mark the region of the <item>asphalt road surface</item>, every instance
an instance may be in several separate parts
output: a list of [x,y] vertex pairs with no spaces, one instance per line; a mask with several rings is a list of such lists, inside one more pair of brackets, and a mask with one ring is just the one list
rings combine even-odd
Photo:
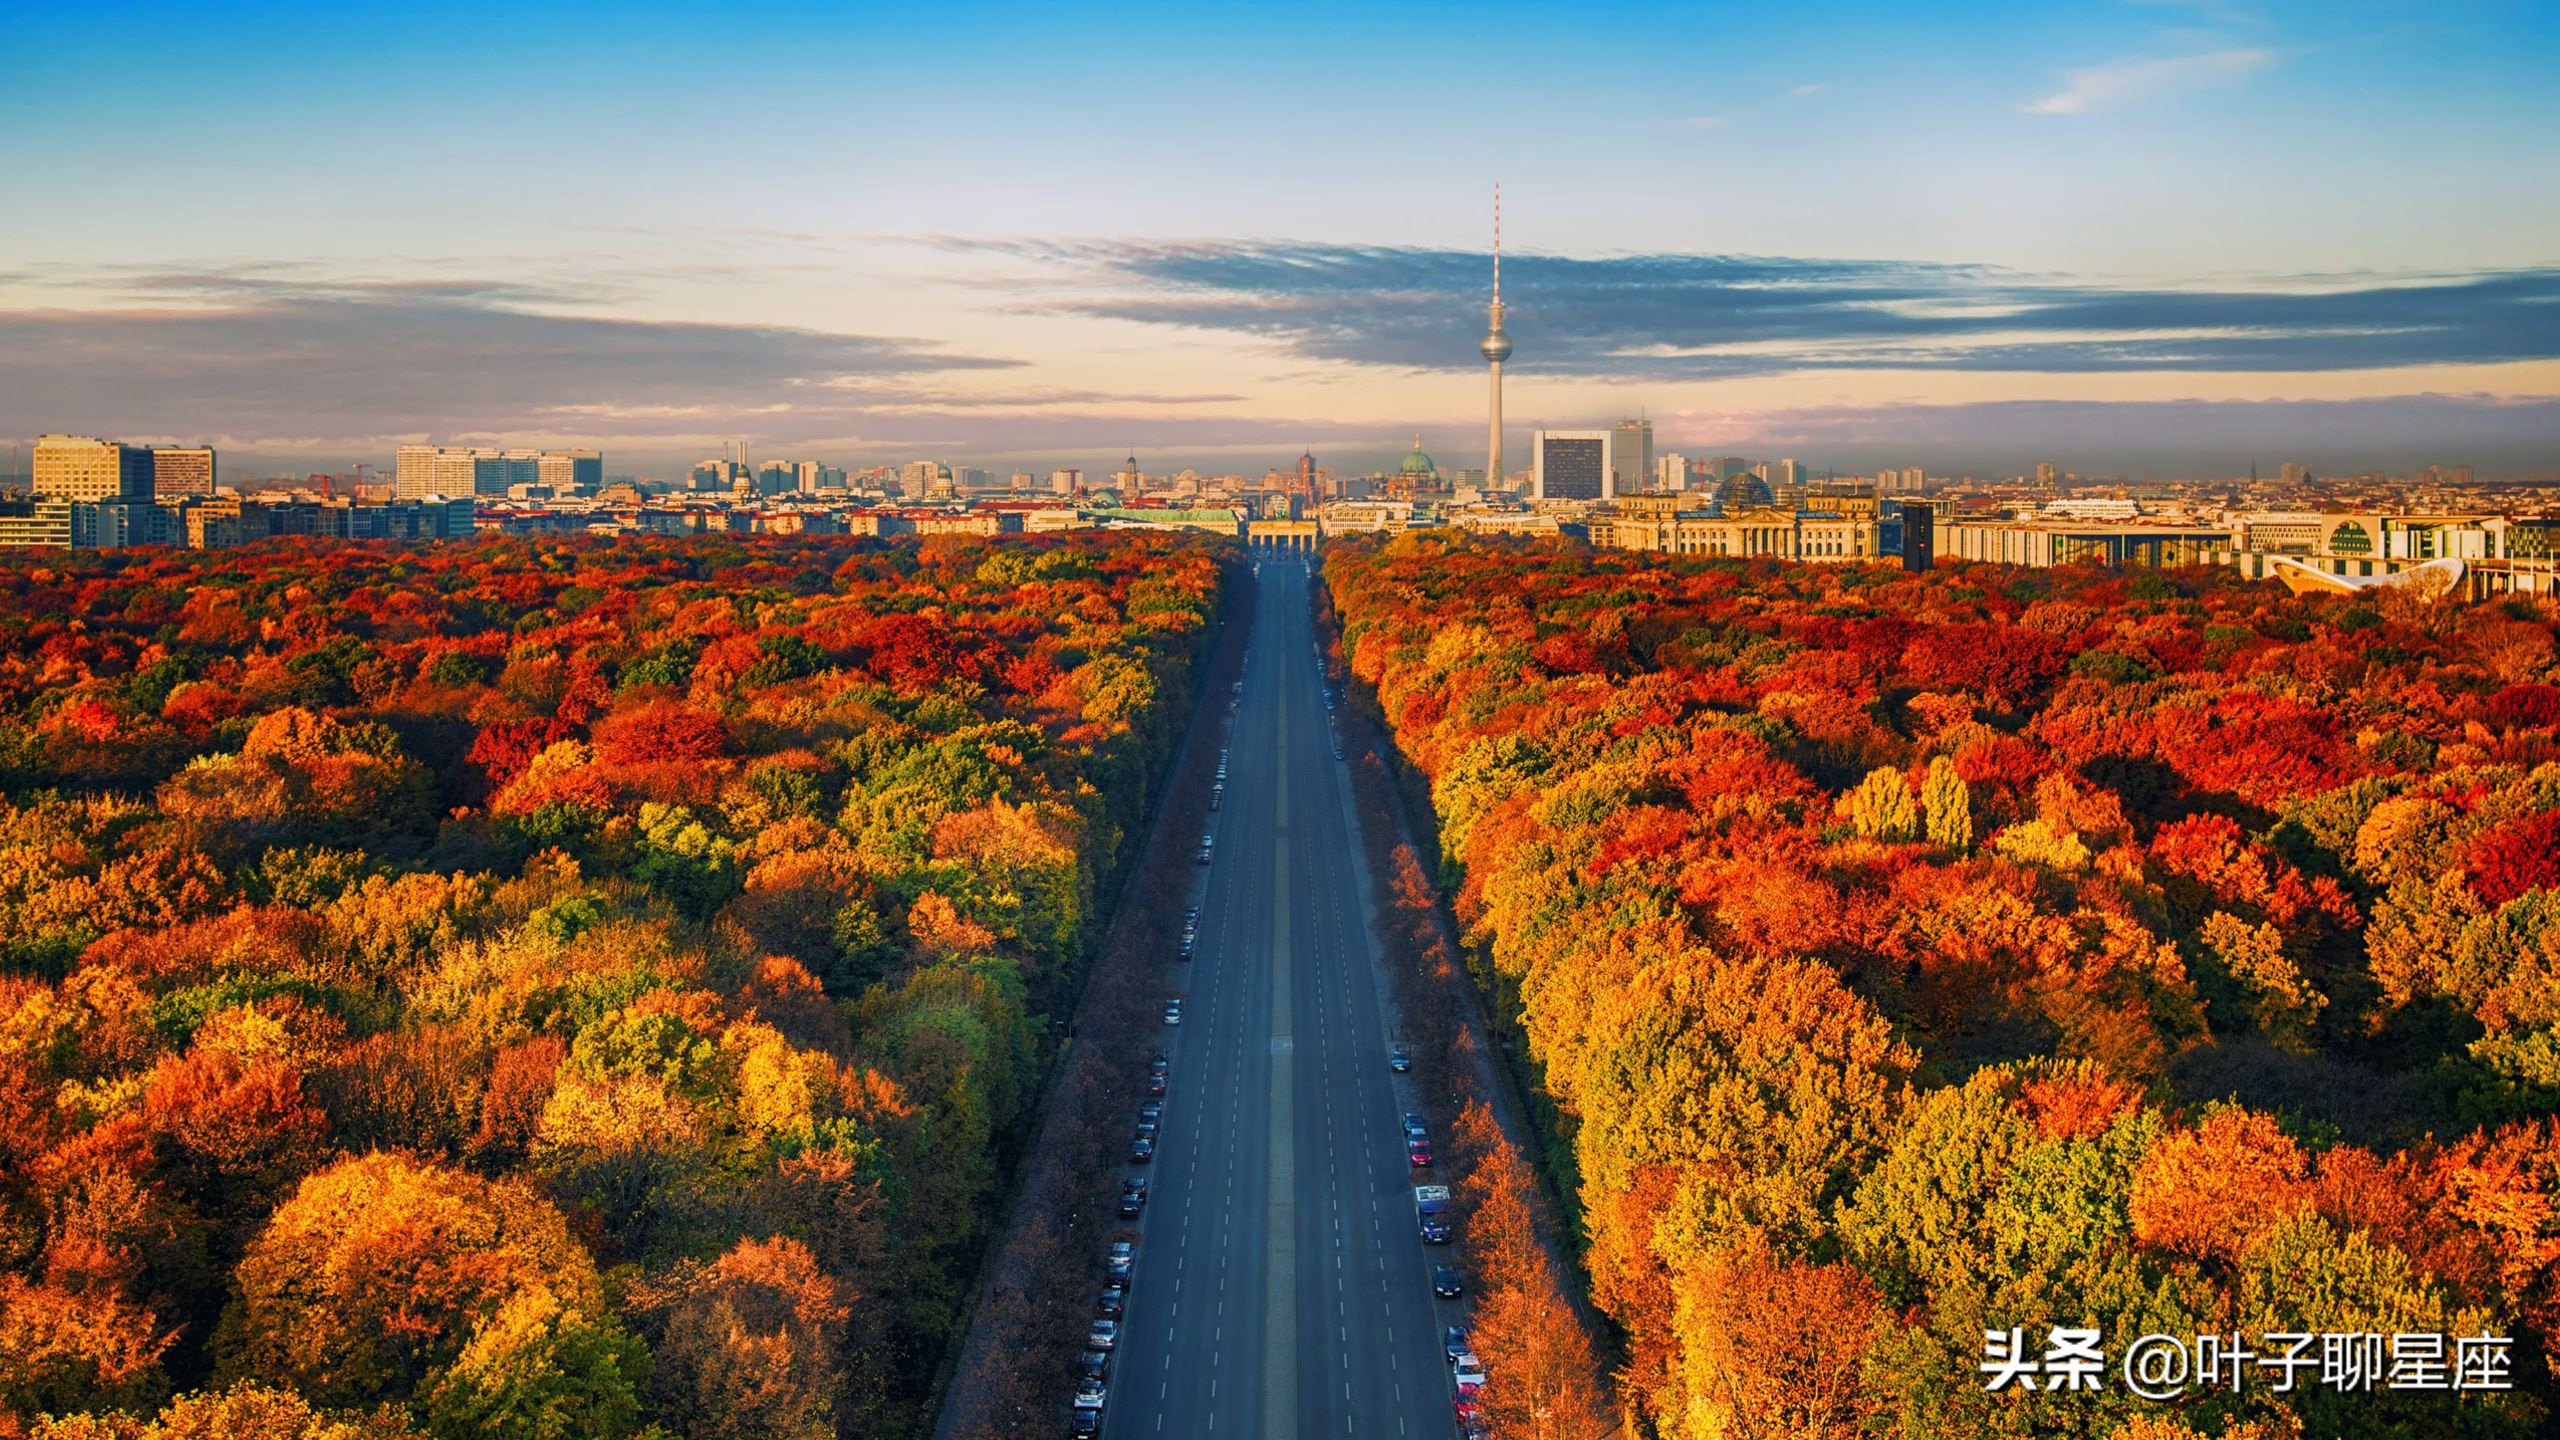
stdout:
[[1232,717],[1225,799],[1213,813],[1213,861],[1201,871],[1197,960],[1171,967],[1186,1001],[1180,1025],[1158,1031],[1172,1066],[1156,1161],[1126,1169],[1152,1181],[1102,1432],[1113,1440],[1177,1437],[1448,1437],[1455,1431],[1439,1326],[1462,1318],[1430,1289],[1430,1266],[1459,1248],[1420,1245],[1412,1214],[1411,1185],[1438,1178],[1410,1170],[1401,1132],[1405,1078],[1389,1071],[1390,1026],[1367,920],[1369,884],[1344,763],[1335,759],[1307,604],[1311,579],[1296,561],[1265,561],[1241,708]]

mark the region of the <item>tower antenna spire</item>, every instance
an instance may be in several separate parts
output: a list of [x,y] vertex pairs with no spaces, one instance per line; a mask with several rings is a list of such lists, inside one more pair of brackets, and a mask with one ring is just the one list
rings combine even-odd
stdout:
[[1505,476],[1502,437],[1501,385],[1502,363],[1512,354],[1513,346],[1504,328],[1504,310],[1500,287],[1500,195],[1498,181],[1494,188],[1493,294],[1489,307],[1487,334],[1478,349],[1489,365],[1490,379],[1486,483],[1498,487]]

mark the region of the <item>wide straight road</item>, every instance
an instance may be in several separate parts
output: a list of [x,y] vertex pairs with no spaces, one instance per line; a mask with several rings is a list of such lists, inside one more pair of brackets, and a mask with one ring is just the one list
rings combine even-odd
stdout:
[[1203,872],[1197,960],[1173,967],[1186,1004],[1181,1025],[1160,1032],[1172,1067],[1157,1157],[1148,1207],[1103,1426],[1113,1440],[1183,1437],[1445,1437],[1455,1432],[1439,1326],[1457,1315],[1431,1292],[1431,1266],[1454,1250],[1420,1245],[1412,1215],[1412,1184],[1400,1121],[1408,1106],[1388,1065],[1391,1029],[1367,921],[1371,892],[1344,764],[1334,759],[1308,608],[1310,578],[1295,561],[1265,561],[1241,709],[1233,718],[1224,806],[1213,813],[1213,861]]

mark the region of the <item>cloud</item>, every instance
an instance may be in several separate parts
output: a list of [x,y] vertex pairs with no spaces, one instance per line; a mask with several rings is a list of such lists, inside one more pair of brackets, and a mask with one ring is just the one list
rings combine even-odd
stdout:
[[2161,93],[2238,83],[2276,63],[2279,54],[2266,47],[2222,50],[2156,59],[2124,59],[2066,72],[2066,88],[2022,107],[2030,114],[2076,114]]
[[[2058,372],[2175,371],[2303,372],[2560,359],[2560,268],[2391,277],[2300,277],[2210,288],[2112,286],[1963,265],[1681,254],[1591,258],[1516,253],[1505,257],[1507,326],[1518,347],[1513,368],[1557,374],[1694,380],[1836,368]],[[1032,243],[985,246],[1040,261],[1054,273],[1014,302],[1022,309],[1261,337],[1307,360],[1431,370],[1477,366],[1489,257],[1474,252],[1303,244]]]
[[1807,98],[1823,92],[1828,88],[1827,82],[1808,82],[1795,85],[1788,92],[1790,96],[1797,98]]
[[871,389],[911,392],[920,377],[1002,368],[1017,362],[948,352],[929,342],[775,326],[613,319],[533,308],[593,298],[584,290],[496,281],[345,282],[237,271],[129,275],[123,288],[155,303],[121,308],[0,310],[0,434],[61,429],[191,435],[377,436],[390,426],[429,434],[720,429],[737,413],[843,415],[859,410]]
[[2255,23],[2258,17],[2246,11],[2211,0],[2126,0],[2127,4],[2189,10],[2203,18],[2217,23],[2234,25]]
[[2560,432],[2560,398],[2505,399],[2489,396],[2421,393],[2350,400],[2210,401],[2000,401],[1958,404],[1815,407],[1691,420],[1657,420],[1658,447],[1699,453],[1809,454],[1845,472],[1878,465],[1924,464],[1936,473],[2016,474],[2049,457],[2086,473],[2218,478],[2243,475],[2251,461],[2304,463],[2322,474],[2354,474],[2377,466],[2401,472],[2429,463],[2475,463],[2489,474],[2511,474],[2550,463],[2551,439]]

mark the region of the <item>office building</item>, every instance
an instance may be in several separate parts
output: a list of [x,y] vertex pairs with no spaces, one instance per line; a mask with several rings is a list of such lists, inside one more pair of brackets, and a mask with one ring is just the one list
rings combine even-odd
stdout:
[[217,482],[216,456],[213,448],[198,446],[151,446],[148,452],[155,496],[165,498],[185,496],[211,496]]
[[583,483],[587,494],[602,486],[602,465],[600,452],[460,447],[414,444],[399,447],[395,456],[394,496],[404,500],[474,496],[503,497],[514,487],[543,485],[545,462],[550,462],[554,494]]
[[1674,453],[1658,457],[1653,463],[1653,483],[1655,488],[1667,491],[1678,491],[1686,488],[1689,466],[1689,462],[1685,456]]
[[1053,469],[1050,479],[1052,492],[1061,495],[1071,495],[1083,489],[1083,473],[1080,468]]
[[40,495],[28,500],[0,500],[0,550],[29,548],[68,549],[72,546],[75,501]]
[[1611,452],[1613,432],[1606,430],[1540,430],[1533,432],[1533,465],[1531,497],[1539,501],[1560,500],[1597,501],[1615,497]]
[[93,437],[52,434],[40,436],[33,453],[33,493],[40,497],[93,503],[113,498],[150,499],[154,492],[153,466],[148,448]]
[[580,449],[575,450],[535,452],[537,483],[547,488],[553,496],[593,495],[603,488],[604,481],[600,451]]
[[1805,483],[1805,473],[1799,462],[1791,458],[1783,458],[1772,463],[1766,477],[1773,491],[1779,491],[1786,487],[1796,487],[1800,489]]
[[1618,423],[1614,431],[1611,453],[1613,467],[1613,494],[1634,494],[1654,484],[1652,428],[1648,419],[1628,419]]

